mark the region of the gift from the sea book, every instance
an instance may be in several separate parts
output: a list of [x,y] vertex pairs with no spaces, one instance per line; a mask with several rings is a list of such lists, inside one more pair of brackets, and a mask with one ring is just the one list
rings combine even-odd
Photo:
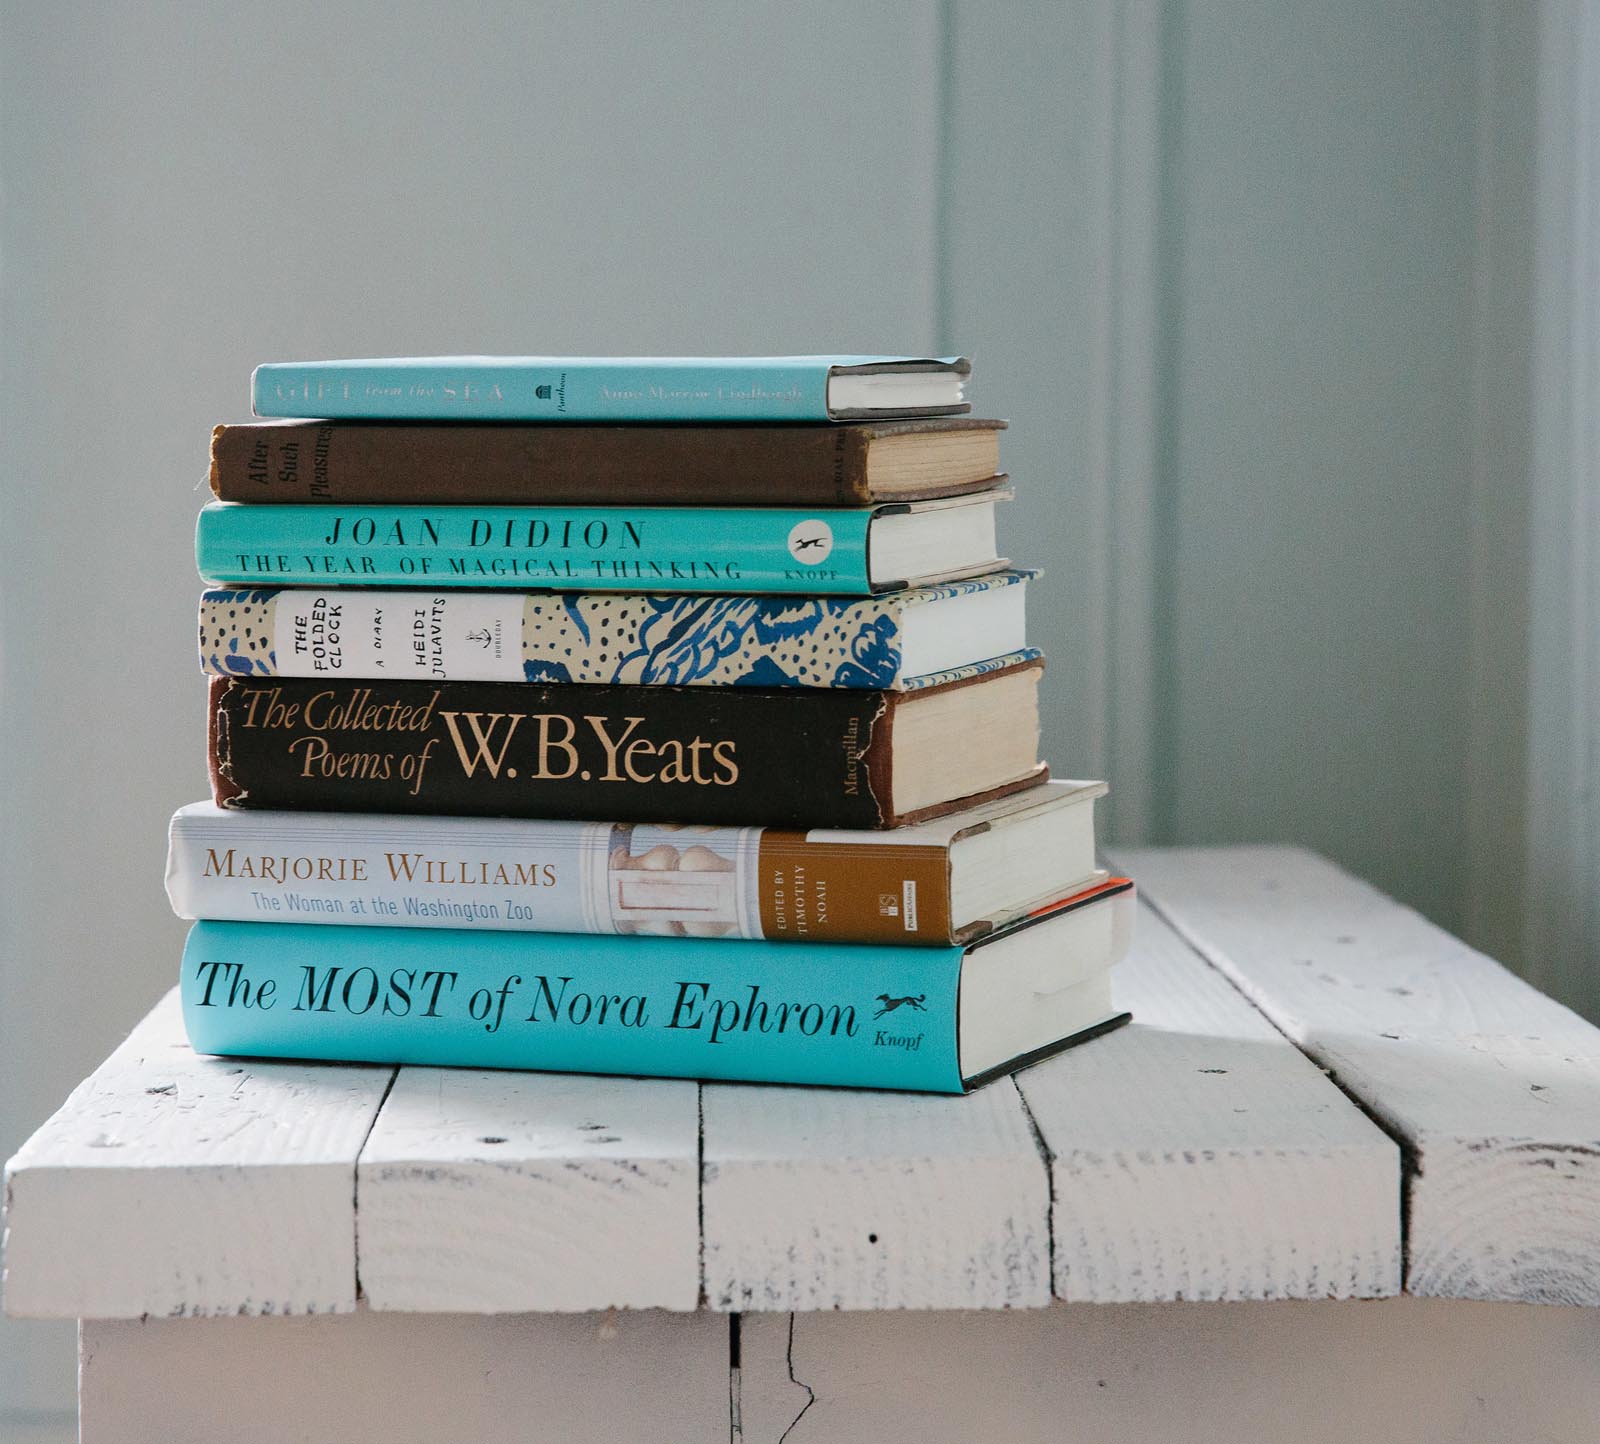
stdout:
[[966,387],[972,364],[963,357],[835,356],[745,357],[446,357],[268,363],[257,367],[252,378],[252,405],[257,416],[505,421],[824,421],[883,416],[934,416],[967,412]]

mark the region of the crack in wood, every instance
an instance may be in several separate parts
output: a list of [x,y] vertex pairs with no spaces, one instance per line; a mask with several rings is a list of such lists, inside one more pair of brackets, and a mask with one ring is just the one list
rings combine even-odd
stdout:
[[400,1071],[398,1067],[392,1069],[386,1086],[372,1117],[352,1165],[352,1255],[354,1266],[354,1277],[355,1296],[358,1302],[364,1298],[364,1291],[361,1278],[360,1226],[360,1184],[361,1162],[375,1129],[398,1079]]

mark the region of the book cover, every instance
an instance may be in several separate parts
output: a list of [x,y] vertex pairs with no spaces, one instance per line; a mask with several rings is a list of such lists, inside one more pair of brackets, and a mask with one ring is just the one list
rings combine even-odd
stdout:
[[[175,913],[189,919],[308,922],[340,926],[417,927],[942,946],[971,940],[1005,921],[1004,916],[952,922],[952,848],[963,838],[1022,824],[1045,809],[1092,805],[1103,784],[1056,782],[933,822],[881,832],[279,811],[230,811],[205,802],[181,808],[171,821],[166,885]],[[1094,874],[1092,847],[1084,847],[1052,881],[1049,896],[1062,896],[1088,884]],[[1020,900],[1016,913],[1038,904],[1037,897]]]
[[903,669],[902,623],[910,609],[954,598],[996,594],[1023,586],[1032,574],[1014,569],[976,579],[861,599],[714,594],[550,593],[353,589],[211,589],[200,598],[199,632],[201,671],[218,676],[564,682],[601,684],[889,689],[955,679],[1038,655],[1037,650],[1018,650],[927,677],[908,676]]
[[[214,797],[221,806],[510,816],[804,827],[879,828],[938,814],[962,805],[958,797],[897,815],[894,801],[895,720],[909,699],[944,701],[956,690],[1038,673],[1042,664],[1034,662],[916,692],[798,689],[637,687],[515,683],[324,682],[319,680],[214,678],[210,684],[208,738]],[[1036,763],[1003,787],[1024,787],[1045,775]]]
[[[732,506],[847,507],[948,495],[1000,485],[996,435],[1007,423],[995,419],[951,418],[830,424],[604,425],[377,423],[290,420],[216,426],[211,441],[210,486],[219,500],[254,503],[467,505]],[[897,476],[892,488],[869,481],[868,455],[898,454],[930,441],[937,444],[940,460],[915,482]]]
[[[418,420],[579,421],[827,421],[860,414],[861,407],[840,406],[829,397],[832,384],[839,376],[948,374],[963,381],[972,369],[967,359],[844,355],[775,357],[454,357],[339,360],[263,364],[252,377],[252,405],[256,416]],[[892,415],[954,414],[968,409],[958,385],[951,405],[895,407]]]
[[[712,946],[690,939],[316,926],[303,924],[201,921],[191,929],[182,962],[181,995],[186,1027],[195,1050],[214,1054],[598,1073],[961,1093],[975,1080],[963,1076],[958,1011],[966,949],[731,941]],[[1093,894],[1017,926],[1028,927],[1103,899]],[[1062,1037],[1031,1056],[1066,1045]],[[1081,980],[1063,975],[1058,988]]]

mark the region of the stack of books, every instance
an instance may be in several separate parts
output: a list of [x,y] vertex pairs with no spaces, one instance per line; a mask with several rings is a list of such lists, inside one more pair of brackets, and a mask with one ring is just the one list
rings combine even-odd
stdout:
[[1051,781],[1039,757],[1041,652],[1028,644],[1023,603],[1033,577],[997,554],[996,509],[1010,494],[998,457],[1003,422],[968,417],[966,360],[890,357],[703,359],[460,358],[262,365],[253,376],[254,412],[274,420],[215,428],[209,503],[199,518],[200,655],[209,683],[211,799],[172,819],[167,891],[192,928],[181,973],[185,1020],[197,1050],[214,1053],[959,1091],[1118,1024],[1108,978],[1132,931],[1132,885],[1096,870],[1093,810],[1104,784]]

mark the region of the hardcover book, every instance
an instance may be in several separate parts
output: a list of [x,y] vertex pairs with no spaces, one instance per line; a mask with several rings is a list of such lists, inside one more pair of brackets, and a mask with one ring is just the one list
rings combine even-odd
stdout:
[[207,801],[183,808],[172,818],[166,884],[173,908],[181,918],[247,921],[941,946],[974,940],[1046,901],[1075,893],[1095,882],[1093,807],[1104,783],[1054,781],[929,822],[883,831],[792,831],[775,828],[277,811],[229,811]]
[[967,412],[965,389],[972,365],[965,358],[842,356],[768,357],[448,357],[270,363],[256,367],[252,380],[252,408],[257,416],[429,420],[552,421],[824,421],[887,416],[934,416]]
[[214,800],[226,807],[422,813],[793,827],[884,828],[943,814],[985,794],[1030,786],[1046,774],[1039,760],[1038,661],[912,692],[598,686],[569,684],[361,682],[216,678],[211,681],[208,731]]
[[356,511],[318,506],[211,503],[203,507],[197,524],[196,557],[202,577],[226,583],[703,592],[761,592],[860,595],[987,572],[1003,565],[996,554],[994,506],[1011,493],[995,490],[947,499],[845,510],[642,508],[369,507]]
[[644,505],[853,507],[886,501],[924,499],[991,487],[1001,482],[998,437],[1004,421],[956,418],[830,424],[606,425],[377,423],[290,420],[216,426],[211,443],[210,486],[220,500],[259,503],[474,505]]
[[1024,602],[1029,573],[1011,570],[977,579],[859,599],[677,594],[438,591],[335,588],[316,590],[208,590],[201,598],[199,625],[201,670],[214,675],[470,681],[525,681],[662,685],[903,689],[928,685],[1037,656],[1027,649]]
[[1108,974],[1129,946],[1133,917],[1132,884],[1118,879],[961,947],[931,948],[733,941],[709,945],[694,939],[208,922],[193,925],[182,963],[181,994],[189,1039],[203,1053],[423,1065],[490,1067],[959,1093],[1127,1019],[1112,1003]]

